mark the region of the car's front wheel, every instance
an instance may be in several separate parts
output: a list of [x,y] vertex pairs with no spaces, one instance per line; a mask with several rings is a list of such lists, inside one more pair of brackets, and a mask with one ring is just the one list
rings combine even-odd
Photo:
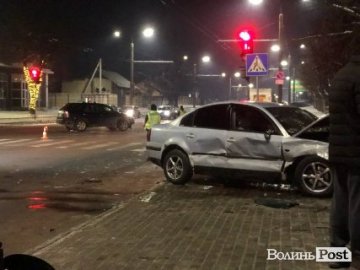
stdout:
[[125,131],[129,128],[129,124],[128,123],[125,119],[122,119],[118,121],[117,124],[117,128],[121,131]]
[[334,177],[329,165],[327,161],[319,157],[315,156],[311,156],[305,158],[299,162],[295,170],[295,175],[294,173],[295,180],[301,191],[308,195],[321,197],[331,195],[333,191],[333,183]]
[[79,119],[75,121],[75,125],[74,125],[76,130],[82,132],[86,130],[87,126],[87,125],[86,121],[82,119]]
[[180,150],[176,149],[175,149],[167,153],[164,159],[163,166],[164,172],[167,179],[169,181],[174,184],[184,184],[191,179],[192,175],[193,174],[191,165],[188,157],[185,153]]

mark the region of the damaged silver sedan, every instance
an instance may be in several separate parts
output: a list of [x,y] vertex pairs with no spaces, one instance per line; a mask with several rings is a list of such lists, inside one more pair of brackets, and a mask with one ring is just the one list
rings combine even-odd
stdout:
[[331,195],[333,188],[333,176],[328,164],[328,145],[329,123],[327,116],[319,119],[312,114],[300,108],[273,103],[253,103],[223,102],[203,106],[183,116],[168,124],[154,126],[151,132],[151,137],[146,146],[149,160],[162,167],[167,180],[175,184],[183,184],[190,180],[193,174],[210,174],[223,177],[225,176],[248,180],[258,180],[275,183],[279,182],[296,185],[306,194],[317,196]]

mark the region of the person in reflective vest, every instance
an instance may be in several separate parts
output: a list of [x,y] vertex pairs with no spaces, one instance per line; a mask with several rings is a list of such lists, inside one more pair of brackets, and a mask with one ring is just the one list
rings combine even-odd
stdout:
[[181,105],[179,109],[179,113],[178,116],[181,116],[185,114],[186,112],[183,106]]
[[157,106],[154,104],[151,105],[151,110],[149,111],[145,117],[144,127],[147,133],[147,140],[149,141],[150,139],[151,129],[154,125],[159,124],[160,124],[161,119],[160,115],[157,111]]

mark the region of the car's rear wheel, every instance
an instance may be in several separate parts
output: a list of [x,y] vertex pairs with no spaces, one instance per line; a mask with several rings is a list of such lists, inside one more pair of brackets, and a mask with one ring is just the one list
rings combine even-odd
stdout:
[[74,126],[76,130],[82,132],[86,130],[87,126],[87,125],[86,121],[82,119],[79,119],[75,121],[75,125]]
[[183,152],[177,149],[174,149],[167,153],[164,159],[163,166],[164,172],[167,179],[169,181],[174,184],[184,184],[191,179],[192,175],[193,174],[191,165],[187,155]]
[[308,195],[321,197],[331,195],[333,191],[333,181],[334,177],[329,165],[327,161],[319,157],[315,156],[311,156],[305,158],[299,162],[295,170],[295,181],[303,193]]
[[129,126],[128,122],[124,119],[122,119],[118,121],[117,124],[117,128],[121,131],[125,131],[127,130]]

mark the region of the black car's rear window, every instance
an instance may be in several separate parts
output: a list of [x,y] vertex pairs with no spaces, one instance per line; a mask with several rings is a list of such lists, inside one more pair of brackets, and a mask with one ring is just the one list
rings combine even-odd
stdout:
[[62,106],[62,110],[65,110],[75,112],[81,111],[83,108],[83,104],[81,103],[70,103],[66,104],[63,108]]

